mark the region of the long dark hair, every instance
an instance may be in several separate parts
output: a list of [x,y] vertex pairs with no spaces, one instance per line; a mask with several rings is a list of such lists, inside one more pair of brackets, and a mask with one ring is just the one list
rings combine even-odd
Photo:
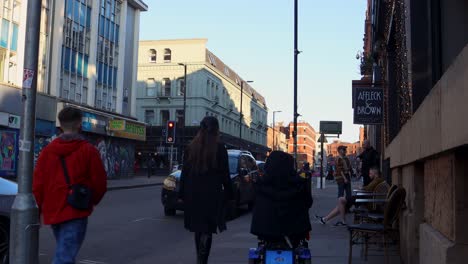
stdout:
[[190,144],[188,148],[188,160],[192,166],[194,171],[199,173],[208,171],[209,169],[217,167],[217,158],[216,160],[219,138],[219,123],[216,117],[207,116],[202,120],[200,124],[200,128],[196,136]]
[[270,153],[270,154],[264,166],[265,174],[265,183],[273,186],[278,189],[287,188],[289,184],[296,178],[296,173],[294,167],[294,161],[293,157],[289,154],[281,151],[274,151]]

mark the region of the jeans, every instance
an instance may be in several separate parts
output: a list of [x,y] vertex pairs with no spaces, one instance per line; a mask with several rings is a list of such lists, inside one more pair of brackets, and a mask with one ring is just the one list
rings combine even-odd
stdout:
[[58,224],[52,225],[52,229],[56,240],[56,249],[53,264],[75,264],[75,259],[80,249],[85,237],[87,226],[87,218],[81,218],[72,220]]

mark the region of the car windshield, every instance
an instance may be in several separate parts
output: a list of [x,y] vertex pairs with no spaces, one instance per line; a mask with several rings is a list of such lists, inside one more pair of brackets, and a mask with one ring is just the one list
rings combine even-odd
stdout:
[[238,159],[236,156],[229,156],[229,170],[230,174],[235,174],[237,173]]

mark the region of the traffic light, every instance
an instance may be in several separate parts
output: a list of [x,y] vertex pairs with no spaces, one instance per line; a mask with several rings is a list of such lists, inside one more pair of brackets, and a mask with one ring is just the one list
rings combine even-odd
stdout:
[[176,122],[174,121],[169,121],[167,122],[166,133],[166,143],[170,144],[174,144],[175,143],[176,129]]

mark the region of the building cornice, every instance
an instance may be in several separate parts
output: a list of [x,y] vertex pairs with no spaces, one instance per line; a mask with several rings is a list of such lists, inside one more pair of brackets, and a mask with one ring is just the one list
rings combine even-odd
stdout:
[[133,7],[141,11],[148,11],[148,5],[141,0],[128,0],[128,4]]

